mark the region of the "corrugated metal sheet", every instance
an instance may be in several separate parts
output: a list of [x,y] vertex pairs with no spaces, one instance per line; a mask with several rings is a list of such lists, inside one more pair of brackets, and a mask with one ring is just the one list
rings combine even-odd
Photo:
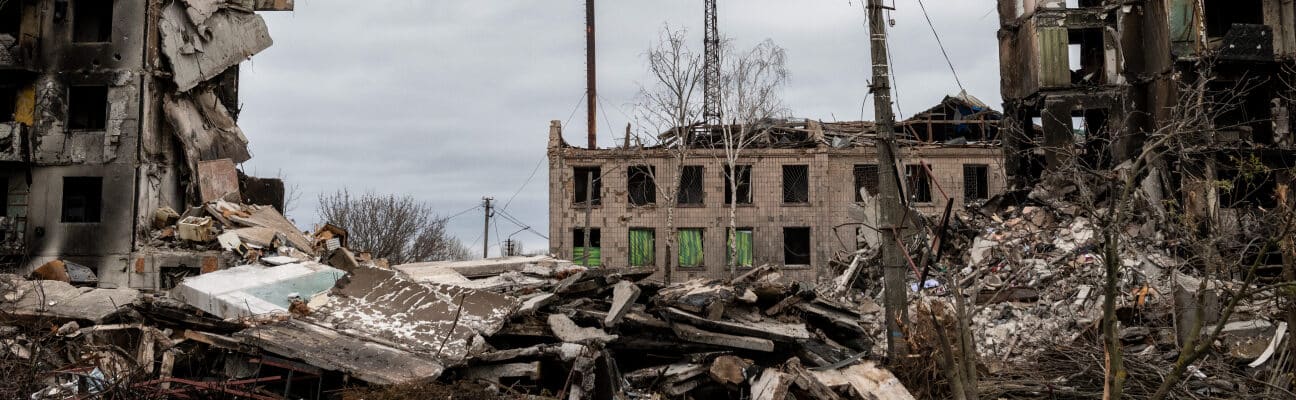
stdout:
[[1071,85],[1071,72],[1069,68],[1069,35],[1066,27],[1040,27],[1037,29],[1040,66],[1039,82],[1042,88],[1066,87]]
[[679,255],[679,267],[695,267],[702,266],[704,261],[703,240],[703,233],[701,229],[681,229],[678,233]]

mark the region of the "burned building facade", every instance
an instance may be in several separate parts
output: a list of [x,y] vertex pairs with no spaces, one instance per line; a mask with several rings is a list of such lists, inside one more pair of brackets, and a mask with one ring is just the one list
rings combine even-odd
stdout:
[[182,211],[199,202],[198,163],[216,160],[245,161],[250,157],[246,139],[237,126],[239,63],[272,44],[264,22],[254,11],[292,10],[292,0],[249,0],[218,2],[183,0],[12,0],[0,2],[0,186],[5,188],[0,206],[4,258],[11,267],[25,271],[57,258],[95,269],[101,287],[157,288],[161,270],[167,267],[198,268],[203,260],[162,258],[146,247],[156,210],[167,207]]
[[[550,253],[579,263],[612,267],[673,268],[672,280],[727,276],[730,264],[730,199],[734,202],[736,265],[739,269],[774,264],[790,279],[813,282],[834,257],[855,251],[861,240],[877,248],[874,195],[878,192],[874,125],[869,122],[822,122],[786,119],[772,125],[757,143],[741,151],[733,174],[721,147],[699,144],[684,150],[670,146],[594,149],[573,147],[564,142],[559,121],[551,122],[549,143]],[[997,145],[999,114],[968,95],[947,97],[941,104],[897,125],[903,139],[899,167],[908,204],[920,212],[939,215],[950,201],[958,205],[988,198],[1005,188],[1001,149]]]
[[[1113,169],[1144,154],[1175,154],[1155,161],[1149,175],[1166,192],[1152,196],[1179,200],[1186,211],[1216,217],[1220,209],[1241,206],[1271,206],[1278,199],[1277,186],[1290,183],[1293,160],[1292,113],[1296,59],[1296,6],[1289,1],[1172,0],[1136,3],[1095,0],[999,0],[1001,27],[999,34],[1004,117],[1005,162],[1013,187],[1027,187],[1053,172],[1073,166],[1096,170]],[[1149,143],[1149,138],[1171,135],[1182,137],[1170,151]],[[1263,166],[1267,172],[1256,178],[1238,171],[1250,163]]]

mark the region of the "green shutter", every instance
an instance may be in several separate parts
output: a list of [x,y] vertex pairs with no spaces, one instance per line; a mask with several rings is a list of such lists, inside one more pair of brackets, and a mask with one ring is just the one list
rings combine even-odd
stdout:
[[[751,230],[740,230],[735,233],[734,238],[737,244],[736,249],[737,261],[734,265],[748,267],[753,266],[753,235]],[[730,249],[726,249],[726,257],[731,256]]]
[[653,231],[644,229],[632,229],[629,237],[630,245],[630,266],[653,266],[655,263],[655,247]]
[[[573,262],[578,265],[593,267],[601,266],[601,249],[597,247],[575,247],[573,250]],[[588,249],[588,259],[586,259],[586,253]]]
[[695,267],[702,266],[704,258],[703,245],[703,232],[699,229],[683,229],[678,232],[679,254],[679,267]]

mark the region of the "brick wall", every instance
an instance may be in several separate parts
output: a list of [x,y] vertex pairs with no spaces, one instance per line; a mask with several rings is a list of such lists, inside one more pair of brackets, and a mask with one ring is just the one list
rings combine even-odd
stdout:
[[[737,206],[733,211],[737,228],[753,228],[754,265],[783,265],[784,227],[811,227],[811,265],[784,268],[788,278],[812,282],[834,256],[855,250],[856,229],[866,213],[855,200],[853,167],[857,164],[877,164],[873,147],[834,149],[824,147],[808,149],[748,149],[739,164],[751,166],[753,204]],[[572,258],[574,233],[585,225],[586,209],[573,201],[576,181],[573,168],[593,166],[601,167],[601,204],[589,210],[589,226],[600,230],[602,265],[613,267],[629,266],[629,233],[632,228],[649,228],[655,231],[656,268],[664,267],[669,257],[677,257],[674,250],[667,252],[668,218],[668,210],[680,160],[666,150],[583,149],[560,146],[560,141],[550,140],[550,251],[562,258]],[[731,209],[725,202],[724,154],[713,150],[698,150],[689,154],[681,165],[696,165],[704,167],[704,203],[699,206],[677,206],[673,214],[673,228],[703,228],[705,264],[697,268],[676,268],[675,281],[699,277],[727,277],[726,252]],[[927,163],[936,179],[932,183],[932,202],[915,205],[922,212],[934,214],[942,212],[946,201],[941,189],[953,199],[957,207],[963,204],[963,164],[987,165],[990,194],[1002,192],[1005,184],[1001,148],[980,146],[943,146],[902,149],[901,156],[904,164]],[[631,206],[627,189],[628,168],[637,165],[655,166],[657,189],[655,205]],[[783,204],[782,171],[783,165],[807,165],[809,170],[809,204]]]

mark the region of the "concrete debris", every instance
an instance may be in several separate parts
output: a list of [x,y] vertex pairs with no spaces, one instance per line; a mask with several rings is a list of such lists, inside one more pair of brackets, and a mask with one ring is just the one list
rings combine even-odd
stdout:
[[272,42],[263,19],[252,11],[229,2],[208,0],[185,0],[170,2],[163,10],[159,28],[162,44],[161,49],[171,67],[173,81],[181,92],[186,92],[203,82],[213,78],[255,54],[271,46]]

